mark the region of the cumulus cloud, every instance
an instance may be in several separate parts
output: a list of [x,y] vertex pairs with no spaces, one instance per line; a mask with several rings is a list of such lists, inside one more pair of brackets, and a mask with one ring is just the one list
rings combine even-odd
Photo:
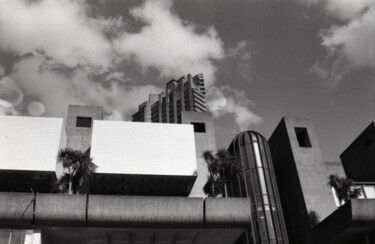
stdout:
[[207,95],[208,105],[210,110],[216,118],[221,116],[225,114],[232,114],[234,117],[236,123],[241,130],[245,130],[249,128],[249,126],[256,124],[262,121],[262,118],[250,110],[250,107],[255,105],[244,95],[246,94],[242,91],[238,91],[228,86],[221,86],[220,88],[216,87],[211,87],[208,91]]
[[29,53],[39,52],[49,57],[55,62],[71,67],[90,65],[98,69],[107,69],[111,62],[111,44],[102,33],[101,29],[109,25],[108,20],[99,21],[88,16],[88,6],[82,1],[58,1],[54,0],[44,1],[25,1],[16,0],[12,1],[0,1],[0,48],[21,55]]
[[216,68],[212,61],[223,58],[224,54],[222,43],[214,28],[211,27],[198,31],[198,27],[191,23],[184,21],[171,11],[172,5],[172,1],[148,1],[144,4],[131,10],[131,15],[140,21],[145,24],[138,33],[124,33],[116,42],[116,47],[119,53],[128,58],[136,62],[145,70],[149,68],[155,68],[159,70],[162,76],[180,76],[187,73],[204,73],[208,85],[212,85],[215,79],[215,74]]
[[[163,77],[179,77],[188,73],[204,73],[207,87],[212,87],[215,81],[216,61],[226,56],[239,59],[239,70],[245,77],[253,50],[249,42],[241,42],[225,54],[222,41],[213,27],[203,27],[182,19],[173,11],[172,1],[147,1],[141,5],[130,10],[130,15],[135,19],[125,20],[120,17],[105,17],[93,13],[86,1],[64,1],[50,0],[31,1],[13,0],[11,1],[0,1],[0,50],[10,52],[20,57],[13,65],[7,77],[0,80],[0,114],[28,114],[34,116],[65,116],[68,104],[95,105],[103,106],[106,118],[118,120],[129,119],[140,103],[147,99],[149,93],[159,93],[162,89],[153,85],[140,84],[131,80],[126,72],[126,65],[136,65],[145,71],[149,69],[155,70]],[[237,124],[243,129],[252,124],[260,122],[261,118],[250,110],[251,102],[242,93],[225,86],[219,88],[214,87],[208,91],[208,103],[216,119],[226,113],[233,115]],[[136,21],[139,28],[131,31],[127,30],[128,21]],[[0,70],[0,76],[5,74]]]
[[232,59],[233,61],[237,63],[236,66],[236,70],[242,77],[248,81],[252,80],[253,73],[251,61],[253,56],[256,52],[254,48],[254,44],[248,41],[239,41],[235,47],[229,48],[226,52],[226,58]]
[[90,76],[83,70],[77,69],[68,75],[64,73],[54,70],[48,66],[41,69],[43,62],[37,57],[30,57],[22,60],[14,65],[14,70],[10,76],[17,81],[19,86],[27,95],[25,98],[26,102],[30,102],[36,100],[46,106],[45,107],[46,116],[58,116],[66,113],[68,104],[93,105],[99,105],[104,107],[105,115],[113,119],[123,119],[130,116],[135,107],[144,100],[148,93],[155,92],[160,92],[161,89],[151,85],[145,86],[128,86],[118,82],[112,82],[109,87],[103,85],[102,83],[93,81]]
[[4,76],[5,74],[5,68],[4,67],[0,65],[0,77]]
[[326,0],[324,3],[326,13],[340,21],[329,28],[321,31],[320,35],[322,42],[321,44],[327,49],[327,56],[325,60],[319,61],[312,66],[310,70],[326,80],[328,84],[333,86],[337,85],[344,76],[353,70],[364,68],[375,68],[375,0],[359,0],[355,2],[348,0]]

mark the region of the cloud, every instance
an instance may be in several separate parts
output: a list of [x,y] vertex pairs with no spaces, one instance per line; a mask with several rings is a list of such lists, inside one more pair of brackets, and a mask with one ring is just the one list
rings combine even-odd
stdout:
[[[244,76],[248,77],[249,63],[253,50],[249,42],[241,42],[225,54],[222,41],[213,27],[203,27],[182,19],[173,11],[172,1],[148,1],[130,11],[132,18],[124,20],[120,17],[104,17],[97,13],[95,15],[86,1],[63,1],[52,0],[28,1],[15,0],[11,1],[0,1],[0,49],[21,57],[13,65],[4,83],[0,102],[1,114],[29,114],[35,116],[65,116],[68,104],[103,106],[106,119],[130,119],[130,115],[135,112],[138,105],[147,99],[149,93],[160,93],[162,89],[153,85],[143,85],[132,80],[127,72],[127,67],[141,67],[143,71],[151,69],[164,77],[179,77],[188,73],[204,73],[207,87],[211,87],[215,82],[216,62],[227,55],[238,60],[238,71]],[[237,124],[243,129],[252,124],[260,122],[261,118],[250,110],[251,103],[242,92],[234,90],[227,86],[222,86],[220,90],[214,87],[209,91],[209,104],[216,118],[226,114],[233,115]],[[136,31],[127,29],[131,21],[135,21]]]
[[121,119],[130,118],[131,113],[135,110],[136,106],[144,100],[148,93],[156,92],[160,92],[161,89],[151,85],[143,86],[128,86],[118,82],[112,82],[109,88],[105,82],[100,83],[91,79],[91,77],[85,70],[77,69],[68,75],[64,73],[54,70],[53,67],[43,67],[43,61],[38,57],[28,57],[16,63],[13,70],[11,77],[18,82],[19,87],[25,94],[25,102],[37,101],[41,103],[45,106],[45,115],[50,116],[58,116],[65,115],[68,104],[89,105],[98,105],[103,106],[106,117]]
[[216,68],[212,61],[224,58],[223,45],[214,28],[210,27],[198,30],[198,27],[192,23],[180,19],[177,15],[172,12],[172,1],[148,1],[144,4],[131,10],[131,15],[144,24],[140,31],[135,33],[124,33],[116,42],[116,50],[125,58],[130,58],[141,66],[144,71],[150,68],[155,68],[160,72],[162,76],[171,77],[179,77],[183,74],[192,73],[204,73],[206,78],[208,87],[214,83]]
[[16,106],[21,104],[23,100],[23,93],[18,86],[14,80],[9,77],[4,77],[0,79],[0,99],[7,102],[13,106]]
[[234,61],[232,62],[236,62],[236,71],[244,78],[248,81],[251,81],[253,76],[252,64],[251,61],[253,56],[256,52],[254,46],[255,45],[248,41],[239,41],[236,46],[231,48],[228,48],[226,52],[226,57]]
[[5,74],[5,68],[4,67],[0,65],[0,77],[4,76]]
[[[82,1],[59,1],[55,0],[41,1],[27,1],[13,0],[11,1],[0,1],[0,48],[21,56],[30,53],[40,53],[52,59],[51,62],[55,62],[69,67],[84,66],[91,66],[97,69],[105,69],[109,67],[111,62],[111,44],[105,37],[102,32],[103,29],[108,28],[110,20],[106,19],[95,19],[88,16],[88,6]],[[117,24],[117,20],[113,20],[113,25]]]
[[[348,0],[326,0],[324,3],[325,11],[328,15],[333,17],[339,21],[338,24],[333,25],[327,29],[321,30],[320,35],[322,41],[321,45],[325,47],[327,51],[327,56],[324,61],[319,61],[312,66],[310,70],[326,80],[328,85],[336,86],[344,76],[354,70],[364,68],[375,68],[375,0],[359,0],[355,2]],[[323,70],[326,74],[322,77],[321,75]]]
[[210,110],[216,118],[217,118],[225,114],[232,114],[234,117],[236,123],[241,130],[247,130],[250,126],[258,123],[262,121],[262,118],[251,111],[249,107],[254,106],[254,105],[245,95],[244,91],[238,91],[228,86],[221,86],[220,88],[216,87],[212,87],[208,90],[207,97],[207,104]]

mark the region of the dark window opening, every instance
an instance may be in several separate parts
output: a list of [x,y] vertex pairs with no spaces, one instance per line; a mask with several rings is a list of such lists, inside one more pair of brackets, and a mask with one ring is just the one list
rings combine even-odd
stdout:
[[194,132],[197,133],[205,133],[206,131],[205,123],[191,122],[191,124],[192,124],[194,128]]
[[90,117],[77,117],[76,123],[76,127],[82,127],[91,128],[92,120],[92,118]]
[[308,133],[306,128],[294,128],[295,130],[296,136],[300,147],[312,147],[311,144]]

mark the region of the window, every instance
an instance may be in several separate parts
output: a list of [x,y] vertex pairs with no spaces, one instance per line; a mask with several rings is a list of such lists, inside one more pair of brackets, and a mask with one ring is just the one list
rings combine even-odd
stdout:
[[312,147],[311,144],[308,133],[306,128],[294,128],[295,130],[296,136],[300,147]]
[[190,123],[192,124],[194,128],[194,132],[197,133],[205,133],[206,131],[205,123],[193,122]]
[[76,123],[76,127],[82,127],[91,128],[92,120],[92,118],[90,117],[77,117]]

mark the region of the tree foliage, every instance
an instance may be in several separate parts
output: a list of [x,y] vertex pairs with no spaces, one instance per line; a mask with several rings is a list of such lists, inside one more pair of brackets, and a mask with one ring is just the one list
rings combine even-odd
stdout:
[[83,152],[69,148],[65,148],[59,150],[57,158],[57,163],[60,163],[66,171],[58,180],[56,187],[58,192],[63,193],[75,194],[79,190],[86,179],[93,173],[94,173],[97,167],[93,162],[92,158]]
[[318,213],[314,210],[310,210],[308,213],[308,215],[310,223],[311,228],[312,228],[317,225],[320,221],[319,220],[320,218]]
[[345,202],[349,201],[351,199],[358,198],[361,194],[362,192],[360,188],[354,186],[353,181],[344,177],[337,176],[339,175],[337,174],[330,174],[328,178],[328,184],[329,186],[334,188],[336,192],[338,198],[341,206],[342,201]]
[[240,161],[234,156],[229,153],[226,149],[218,149],[215,155],[210,151],[206,151],[203,153],[203,157],[207,164],[208,170],[210,174],[206,183],[203,188],[204,192],[210,197],[216,197],[224,193],[227,196],[226,190],[226,186],[229,181],[236,175],[241,171]]

